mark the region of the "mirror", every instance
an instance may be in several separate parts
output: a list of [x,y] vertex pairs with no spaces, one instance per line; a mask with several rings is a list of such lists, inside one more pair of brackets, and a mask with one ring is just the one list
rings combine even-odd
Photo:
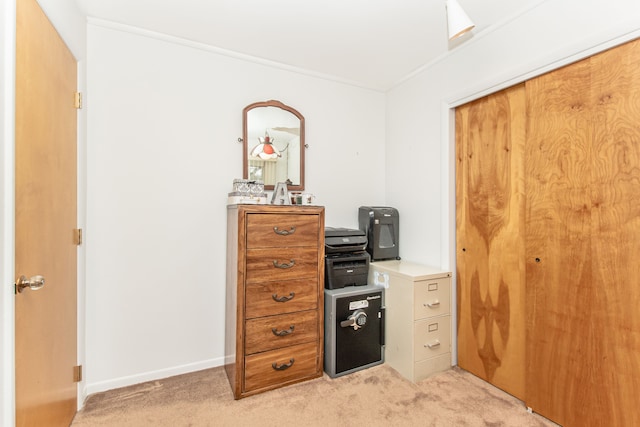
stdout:
[[271,100],[251,104],[243,109],[243,178],[251,180],[263,180],[265,190],[273,191],[277,182],[287,182],[288,191],[304,191],[304,163],[305,133],[304,118],[297,110],[278,101]]

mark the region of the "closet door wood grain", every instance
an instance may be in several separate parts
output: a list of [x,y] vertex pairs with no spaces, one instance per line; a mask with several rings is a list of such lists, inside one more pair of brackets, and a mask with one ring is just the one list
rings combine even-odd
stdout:
[[621,426],[640,425],[640,412],[637,407],[637,394],[640,384],[640,264],[637,259],[640,252],[640,74],[640,42],[635,41],[531,80],[526,84],[528,117],[526,188],[527,198],[526,258],[527,302],[527,405],[537,412],[565,426]]
[[456,109],[456,189],[458,358],[459,366],[515,396],[524,399],[525,391],[525,326],[524,213],[524,146],[526,134],[526,123],[524,83],[462,106]]

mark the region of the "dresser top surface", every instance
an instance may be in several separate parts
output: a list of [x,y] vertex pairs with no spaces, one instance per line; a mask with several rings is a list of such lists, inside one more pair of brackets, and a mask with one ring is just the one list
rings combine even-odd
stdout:
[[226,206],[228,210],[238,210],[239,212],[254,213],[276,213],[299,214],[315,214],[324,212],[324,206],[314,205],[280,205],[258,204],[234,204]]

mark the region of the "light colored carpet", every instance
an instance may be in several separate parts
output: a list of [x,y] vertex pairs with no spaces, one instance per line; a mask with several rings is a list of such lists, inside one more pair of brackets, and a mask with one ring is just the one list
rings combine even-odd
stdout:
[[383,364],[334,379],[327,376],[235,401],[224,370],[220,367],[96,394],[88,398],[83,409],[75,417],[72,427],[93,426],[198,426],[360,426],[365,427],[388,426],[557,426],[548,420],[536,414],[529,414],[522,402],[461,369],[455,368],[428,378],[416,384],[407,381],[388,365]]

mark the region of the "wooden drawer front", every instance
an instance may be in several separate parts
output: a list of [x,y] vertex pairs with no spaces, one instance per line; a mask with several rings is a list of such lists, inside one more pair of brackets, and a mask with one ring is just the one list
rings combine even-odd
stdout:
[[315,279],[306,279],[256,283],[247,285],[246,290],[246,302],[245,315],[247,319],[265,316],[288,313],[312,309],[316,309],[318,305],[318,283]]
[[263,282],[270,281],[279,281],[293,279],[300,279],[304,278],[317,279],[318,271],[318,255],[317,248],[286,248],[264,249],[252,249],[247,251],[246,268],[246,279],[247,283]]
[[414,360],[417,361],[436,356],[441,354],[450,352],[451,337],[450,316],[442,316],[432,319],[427,319],[415,322],[414,337]]
[[[244,391],[246,392],[272,386],[281,385],[288,382],[302,380],[319,374],[317,346],[317,342],[314,342],[256,354],[245,358],[245,376]],[[281,367],[281,370],[276,369],[275,367]]]
[[414,317],[416,321],[423,318],[441,315],[445,315],[450,313],[450,278],[439,279],[416,282],[414,289]]
[[317,248],[319,239],[319,217],[315,215],[271,214],[247,214],[247,248],[268,247],[313,246]]
[[307,342],[318,342],[318,313],[316,309],[302,312],[258,318],[246,321],[245,348],[245,354],[251,354],[259,352],[266,351]]

